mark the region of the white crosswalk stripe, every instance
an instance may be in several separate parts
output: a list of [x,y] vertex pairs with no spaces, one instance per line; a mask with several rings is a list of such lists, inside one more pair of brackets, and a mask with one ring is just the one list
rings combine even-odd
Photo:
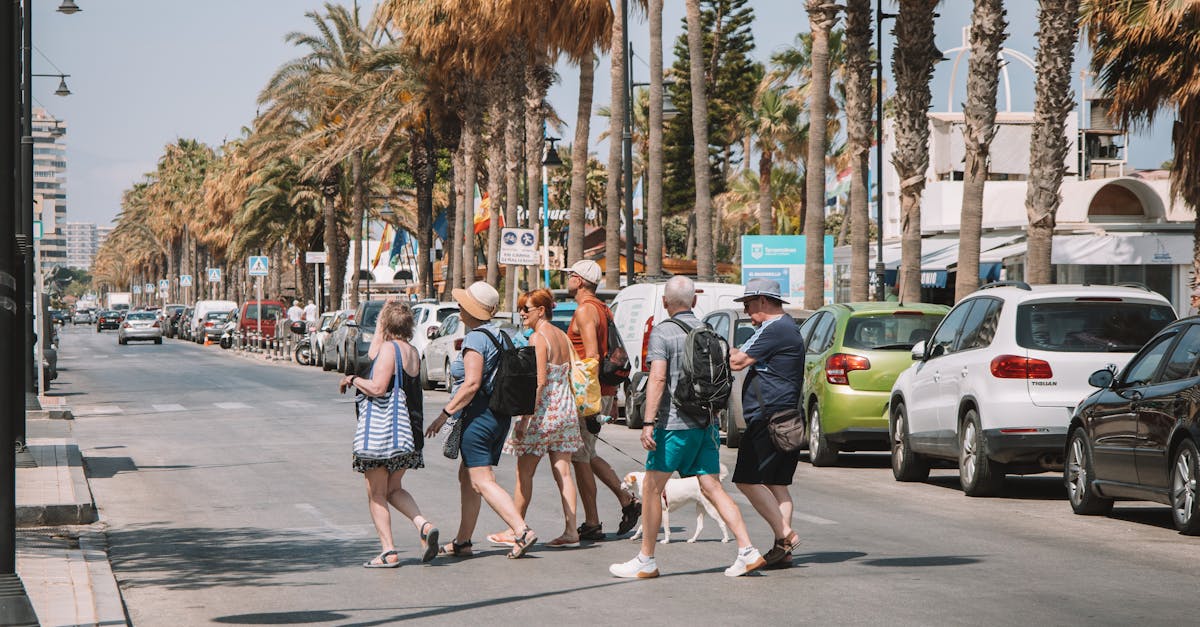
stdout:
[[314,406],[312,403],[306,401],[292,400],[287,400],[283,401],[277,401],[277,404],[288,408],[299,409],[310,408]]
[[821,525],[834,525],[839,524],[835,521],[812,515],[795,512],[792,514],[797,519],[814,524]]
[[80,407],[74,410],[73,414],[77,416],[115,415],[125,413],[121,407],[114,405],[99,405],[101,406]]
[[178,404],[156,404],[151,406],[158,412],[172,412],[185,411],[185,409],[182,405]]
[[217,407],[221,409],[231,410],[238,409],[249,409],[252,407],[247,404],[239,402],[221,402],[213,404]]

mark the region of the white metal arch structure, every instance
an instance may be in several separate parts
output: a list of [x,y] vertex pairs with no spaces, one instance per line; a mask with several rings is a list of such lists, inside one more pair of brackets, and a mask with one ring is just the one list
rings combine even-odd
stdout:
[[[953,112],[953,104],[957,72],[963,56],[970,52],[969,33],[969,27],[962,28],[963,36],[963,45],[944,51],[944,53],[956,52],[952,69],[947,99],[947,112]],[[1024,53],[1008,48],[1002,48],[998,55],[1003,61],[1007,61],[1010,56],[1028,67],[1031,72],[1036,72],[1034,60]],[[1003,83],[1005,100],[1005,112],[1012,112],[1011,97],[1011,86],[1008,72],[1007,63],[1002,63],[1000,72]]]

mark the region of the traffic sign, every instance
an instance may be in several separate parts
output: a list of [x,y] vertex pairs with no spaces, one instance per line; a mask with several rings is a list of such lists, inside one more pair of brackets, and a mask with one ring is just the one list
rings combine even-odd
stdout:
[[192,287],[192,276],[185,274],[179,276],[179,285],[182,287]]
[[267,276],[269,267],[269,258],[266,256],[251,256],[248,260],[248,276]]
[[501,235],[501,245],[498,258],[499,263],[515,265],[535,266],[539,264],[540,256],[537,247],[537,232],[533,229],[503,228]]
[[133,285],[131,289],[132,293],[136,295],[140,295],[141,293],[141,286],[139,285]]
[[43,221],[39,220],[35,220],[33,223],[33,238],[36,240],[42,240],[44,235]]
[[146,283],[143,288],[144,292],[147,294],[153,293],[154,289],[154,284],[152,283]]
[[206,270],[207,278],[208,282],[215,283],[221,282],[221,268],[209,268]]
[[169,292],[170,286],[170,281],[166,279],[158,280],[158,289],[160,293],[165,295]]
[[305,253],[305,260],[307,264],[322,264],[327,263],[327,254],[323,251],[309,251]]

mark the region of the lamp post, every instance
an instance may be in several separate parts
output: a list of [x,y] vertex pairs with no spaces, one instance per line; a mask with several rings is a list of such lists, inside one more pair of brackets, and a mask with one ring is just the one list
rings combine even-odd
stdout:
[[628,0],[621,0],[622,37],[625,62],[624,71],[623,99],[626,105],[624,109],[622,137],[623,171],[623,190],[626,225],[626,286],[634,284],[634,232],[632,202],[632,185],[633,181],[632,164],[632,78],[631,47],[629,39],[629,17]]
[[883,162],[883,73],[882,50],[882,28],[884,19],[894,19],[898,15],[882,12],[882,0],[876,0],[876,112],[876,124],[875,129],[876,143],[877,229],[876,300],[882,302],[886,299],[885,272],[885,263],[883,259],[884,203],[883,185],[884,181]]
[[561,139],[559,138],[544,136],[545,145],[542,163],[542,182],[543,200],[542,217],[543,227],[542,240],[545,253],[543,261],[544,265],[544,286],[549,290],[550,282],[549,248],[550,244],[549,235],[549,182],[548,177],[550,168],[556,169],[562,167],[563,163],[553,144]]

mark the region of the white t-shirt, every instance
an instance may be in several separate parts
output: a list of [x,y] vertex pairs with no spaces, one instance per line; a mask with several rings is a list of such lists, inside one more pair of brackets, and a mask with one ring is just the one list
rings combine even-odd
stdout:
[[294,322],[302,320],[304,312],[299,306],[293,305],[287,310],[287,314],[290,321]]
[[316,322],[318,315],[317,308],[315,304],[309,304],[303,309],[304,315],[304,320],[308,322]]

